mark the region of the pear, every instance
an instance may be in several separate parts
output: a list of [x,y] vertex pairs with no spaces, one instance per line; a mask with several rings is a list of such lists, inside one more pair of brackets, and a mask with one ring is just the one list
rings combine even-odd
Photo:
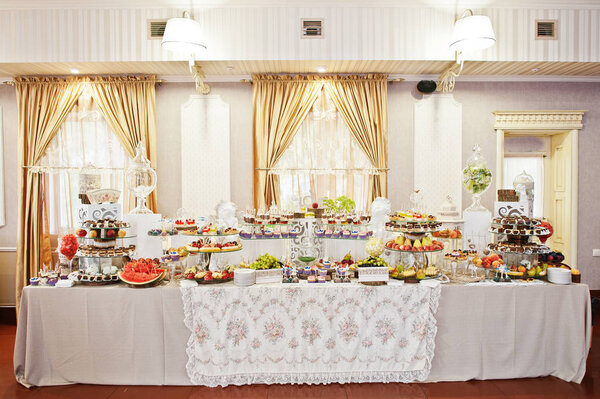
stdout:
[[416,276],[417,279],[420,280],[424,279],[426,276],[425,271],[424,271],[421,269],[417,271]]
[[406,238],[404,242],[405,247],[407,244],[410,247],[412,247],[412,244],[410,239]]
[[535,277],[536,271],[533,267],[531,270],[530,268],[527,272],[528,277]]
[[425,246],[432,246],[433,244],[431,238],[427,236],[425,236],[422,241],[422,245]]
[[395,243],[401,246],[404,245],[404,237],[402,236],[398,236],[397,238],[396,236]]
[[418,239],[414,241],[413,247],[418,248],[422,247],[423,246],[420,241],[420,239],[419,241]]

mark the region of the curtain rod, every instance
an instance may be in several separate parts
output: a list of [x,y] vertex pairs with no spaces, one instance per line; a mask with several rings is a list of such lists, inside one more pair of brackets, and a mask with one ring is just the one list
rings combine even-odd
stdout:
[[[392,79],[387,79],[387,82],[391,84],[396,83],[400,83],[404,81],[406,79],[402,78],[390,78]],[[252,79],[241,79],[240,82],[242,83],[251,84],[249,85],[253,84],[253,83]]]
[[[142,79],[140,80],[130,80],[132,81],[123,80],[123,82],[154,82],[158,84],[164,83],[167,81],[163,79],[157,79],[153,80],[149,79]],[[68,81],[50,81],[48,82],[31,82],[34,83],[40,83],[59,84],[68,83]],[[8,81],[3,81],[2,83],[10,86],[14,86],[16,82],[14,80],[10,80]],[[85,81],[81,83],[85,83],[93,84],[104,83],[108,83],[105,81],[100,82],[98,81]]]
[[255,168],[256,170],[263,171],[356,171],[354,170],[363,171],[389,171],[389,168],[377,168],[373,167],[368,169],[362,168]]
[[58,170],[63,170],[70,171],[68,170],[76,171],[80,172],[85,171],[93,172],[97,170],[105,170],[124,171],[128,168],[124,167],[125,168],[108,167],[88,167],[90,166],[84,167],[59,166],[37,165],[33,166],[31,165],[25,165],[21,167],[24,169],[30,169],[47,171]]

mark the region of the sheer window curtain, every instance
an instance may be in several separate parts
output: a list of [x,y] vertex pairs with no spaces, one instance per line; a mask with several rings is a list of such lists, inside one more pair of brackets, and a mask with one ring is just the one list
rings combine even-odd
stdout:
[[124,182],[124,173],[128,164],[129,157],[115,134],[109,127],[105,119],[88,91],[84,91],[62,125],[38,164],[44,174],[44,190],[47,201],[45,208],[47,213],[49,232],[54,235],[78,226],[78,209],[81,202],[79,196],[80,190],[79,179],[82,172],[101,175],[101,187],[121,190],[120,202],[123,206],[123,213],[127,213],[134,204],[135,199],[126,188]]
[[353,137],[348,127],[325,90],[322,88],[317,99],[293,140],[271,172],[280,176],[279,193],[280,203],[283,208],[291,209],[294,202],[308,195],[317,200],[324,198],[333,198],[343,195],[350,197],[356,202],[358,210],[366,210],[369,191],[369,175],[376,173],[373,165]]
[[513,188],[513,182],[516,177],[524,171],[525,171],[534,178],[534,200],[533,209],[534,217],[543,217],[544,193],[544,157],[540,154],[528,156],[512,156],[509,154],[505,154],[504,163],[503,180],[503,184],[505,188]]

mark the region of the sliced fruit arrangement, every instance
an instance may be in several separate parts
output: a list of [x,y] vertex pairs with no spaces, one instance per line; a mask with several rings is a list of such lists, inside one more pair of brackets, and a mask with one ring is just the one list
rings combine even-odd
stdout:
[[124,266],[122,271],[118,273],[119,279],[128,284],[135,286],[139,286],[150,285],[159,281],[164,277],[165,269],[159,268],[159,264],[156,260],[140,258],[140,259],[130,261]]
[[412,252],[421,251],[430,252],[443,250],[444,246],[442,242],[436,240],[432,240],[429,236],[425,236],[420,240],[418,239],[413,242],[411,240],[400,235],[393,240],[389,240],[386,244],[387,248],[398,251]]

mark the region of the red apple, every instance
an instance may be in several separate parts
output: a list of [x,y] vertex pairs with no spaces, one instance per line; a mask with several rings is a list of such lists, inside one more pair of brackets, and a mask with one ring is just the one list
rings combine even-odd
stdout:
[[318,204],[319,203],[315,202],[312,204],[312,208],[314,209],[317,209],[318,208]]

